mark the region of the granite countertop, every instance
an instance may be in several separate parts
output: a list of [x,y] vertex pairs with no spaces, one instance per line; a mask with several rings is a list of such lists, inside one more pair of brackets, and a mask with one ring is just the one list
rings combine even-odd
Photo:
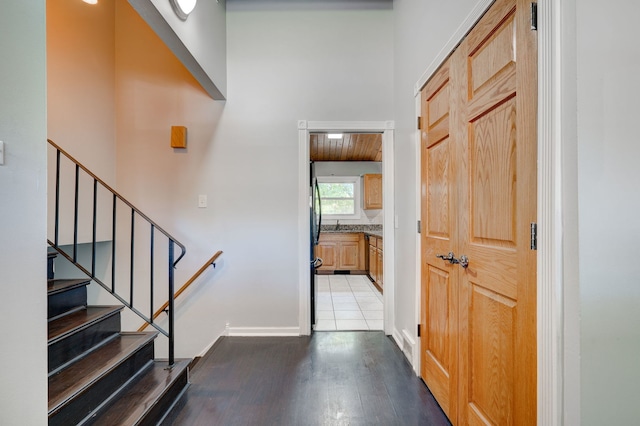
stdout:
[[338,230],[334,224],[329,225],[321,225],[320,233],[357,233],[361,232],[369,235],[373,235],[382,238],[383,234],[383,230],[382,225],[378,224],[372,225],[367,225],[359,224],[355,225],[349,224],[339,225]]

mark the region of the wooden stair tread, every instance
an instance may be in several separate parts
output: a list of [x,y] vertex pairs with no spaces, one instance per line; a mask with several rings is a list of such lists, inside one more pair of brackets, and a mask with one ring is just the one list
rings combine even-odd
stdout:
[[110,315],[115,314],[123,309],[123,306],[90,306],[53,320],[48,323],[48,344],[50,345],[76,331],[84,328]]
[[137,350],[156,338],[158,332],[145,332],[143,333],[122,333],[101,347],[100,350],[94,351],[49,378],[48,383],[48,389],[49,401],[48,405],[50,414],[66,403],[85,388],[107,374]]
[[47,281],[47,291],[48,295],[56,294],[65,291],[78,287],[89,284],[91,280],[89,279],[54,279]]
[[125,425],[137,425],[144,417],[159,401],[162,396],[185,371],[189,365],[190,359],[176,360],[172,369],[168,369],[167,361],[155,361],[152,367],[144,373],[142,377],[117,397],[116,401],[111,405],[92,422],[93,426],[102,425],[106,426]]

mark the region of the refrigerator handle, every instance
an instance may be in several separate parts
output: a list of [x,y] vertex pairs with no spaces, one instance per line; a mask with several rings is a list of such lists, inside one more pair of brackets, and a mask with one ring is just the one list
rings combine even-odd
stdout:
[[319,216],[317,232],[316,239],[316,243],[318,243],[319,242],[320,232],[322,220],[322,215],[321,211],[322,211],[321,205],[321,201],[318,182],[316,178],[315,185],[316,196],[318,201],[318,216]]

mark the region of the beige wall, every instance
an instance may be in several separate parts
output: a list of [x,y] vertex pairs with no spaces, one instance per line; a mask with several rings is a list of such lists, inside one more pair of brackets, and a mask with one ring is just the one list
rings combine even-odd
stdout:
[[116,1],[102,1],[95,5],[90,5],[81,1],[47,0],[47,100],[48,114],[47,127],[48,137],[70,153],[108,183],[115,183],[115,32],[114,19]]
[[[47,136],[111,186],[115,184],[115,28],[114,22],[115,2],[111,1],[90,5],[81,1],[47,0],[47,105],[48,109]],[[71,163],[63,160],[61,172],[59,242],[66,245],[73,242],[74,173]],[[80,179],[80,200],[88,200],[79,207],[80,224],[78,237],[80,242],[90,242],[92,237],[91,219],[92,215],[92,180]],[[53,213],[55,204],[55,150],[48,148],[48,209]],[[107,209],[100,217],[102,226],[98,228],[98,240],[110,240],[110,214]],[[54,214],[49,214],[48,219],[48,238],[54,240]],[[112,203],[106,193],[97,203]]]

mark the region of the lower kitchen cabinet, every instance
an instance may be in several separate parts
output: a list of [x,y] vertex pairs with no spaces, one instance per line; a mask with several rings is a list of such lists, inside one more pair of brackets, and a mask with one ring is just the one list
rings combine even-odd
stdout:
[[351,271],[365,271],[365,245],[363,233],[321,233],[319,243],[316,247],[316,256],[323,259],[323,265],[317,270],[322,271],[348,270]]
[[369,258],[369,267],[368,274],[374,284],[382,291],[383,289],[383,246],[381,237],[370,235],[368,248]]

